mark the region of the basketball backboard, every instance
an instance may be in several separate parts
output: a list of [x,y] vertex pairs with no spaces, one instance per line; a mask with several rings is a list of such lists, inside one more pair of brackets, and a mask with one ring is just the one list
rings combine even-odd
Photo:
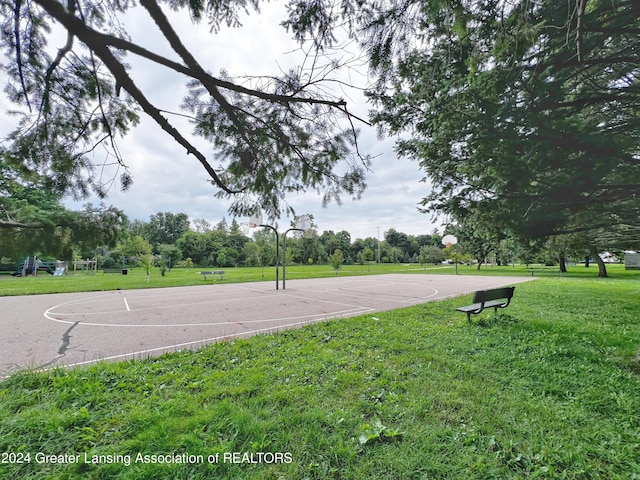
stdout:
[[310,216],[305,214],[300,216],[296,218],[295,224],[295,228],[299,230],[306,231],[308,231],[312,226],[312,221],[310,217]]
[[458,242],[457,238],[453,235],[445,235],[442,239],[442,244],[446,246],[449,245],[456,245]]
[[261,210],[258,206],[255,211],[250,217],[249,221],[249,225],[253,228],[258,227],[256,226],[262,225],[263,221]]

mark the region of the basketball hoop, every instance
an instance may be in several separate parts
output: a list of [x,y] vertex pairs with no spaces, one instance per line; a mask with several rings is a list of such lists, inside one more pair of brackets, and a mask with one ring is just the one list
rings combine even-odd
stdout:
[[452,245],[456,245],[458,242],[456,237],[452,235],[445,235],[442,239],[442,244],[446,246],[447,248]]
[[263,223],[263,220],[261,210],[258,206],[256,209],[251,215],[249,219],[249,226],[250,224],[252,229]]
[[453,245],[450,243],[448,243],[445,245],[447,249],[448,248],[449,248]]
[[255,228],[257,225],[250,223],[245,222],[240,225],[240,229],[243,235],[248,236],[253,228]]

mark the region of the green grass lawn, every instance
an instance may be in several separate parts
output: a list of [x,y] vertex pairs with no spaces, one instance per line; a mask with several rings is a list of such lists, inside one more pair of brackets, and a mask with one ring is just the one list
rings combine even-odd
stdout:
[[[159,268],[154,268],[150,273],[148,281],[145,271],[138,267],[129,270],[127,275],[115,274],[105,274],[100,271],[96,274],[72,274],[62,277],[56,277],[41,273],[36,277],[13,277],[9,275],[0,275],[0,296],[111,290],[201,285],[207,283],[230,283],[264,281],[273,281],[275,286],[275,267],[260,268],[256,267],[223,268],[225,275],[223,281],[216,275],[208,276],[206,281],[198,271],[220,270],[216,268],[175,268],[162,277]],[[344,265],[338,272],[339,276],[362,275],[371,275],[389,273],[404,273],[455,274],[454,265],[422,266],[415,264],[372,264],[370,265]],[[485,275],[530,276],[532,268],[535,277],[559,277],[558,267],[549,267],[538,265],[526,267],[521,265],[500,267],[490,267],[484,266],[479,270],[474,266],[459,265],[458,272],[464,275]],[[336,276],[335,271],[328,265],[287,266],[287,280]],[[595,265],[588,268],[579,265],[570,267],[568,273],[562,276],[581,278],[589,278],[597,276],[598,271]],[[617,277],[640,277],[640,271],[625,271],[623,265],[609,265],[608,269],[611,275]],[[282,279],[281,267],[278,278]]]
[[[470,301],[470,295],[394,311],[316,324],[297,330],[212,345],[197,352],[181,352],[143,361],[99,364],[84,368],[19,373],[0,383],[0,473],[0,478],[189,479],[513,479],[521,478],[640,479],[640,302],[640,275],[615,271],[610,279],[597,279],[593,267],[589,276],[550,276],[518,286],[512,305],[496,317],[491,313],[481,314],[470,326],[463,315],[453,309]],[[78,458],[79,464],[53,462]]]

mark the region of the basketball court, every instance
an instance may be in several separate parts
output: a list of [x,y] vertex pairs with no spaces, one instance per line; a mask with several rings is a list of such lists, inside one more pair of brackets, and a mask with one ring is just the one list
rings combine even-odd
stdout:
[[416,274],[388,274],[372,276],[289,280],[285,290],[276,290],[272,282],[229,284],[213,284],[200,286],[11,297],[0,297],[0,308],[2,312],[0,344],[0,378],[22,368],[52,368],[58,366],[77,366],[101,360],[123,360],[153,356],[172,351],[200,347],[210,343],[297,327],[329,319],[370,314],[414,305],[484,289],[520,283],[531,278],[459,276]]

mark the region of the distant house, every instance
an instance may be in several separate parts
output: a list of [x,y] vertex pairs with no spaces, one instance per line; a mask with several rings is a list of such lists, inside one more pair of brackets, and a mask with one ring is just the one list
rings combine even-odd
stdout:
[[640,270],[640,253],[631,251],[626,251],[624,256],[625,270]]
[[619,263],[619,259],[614,255],[611,253],[606,251],[599,254],[600,258],[602,259],[604,263]]

